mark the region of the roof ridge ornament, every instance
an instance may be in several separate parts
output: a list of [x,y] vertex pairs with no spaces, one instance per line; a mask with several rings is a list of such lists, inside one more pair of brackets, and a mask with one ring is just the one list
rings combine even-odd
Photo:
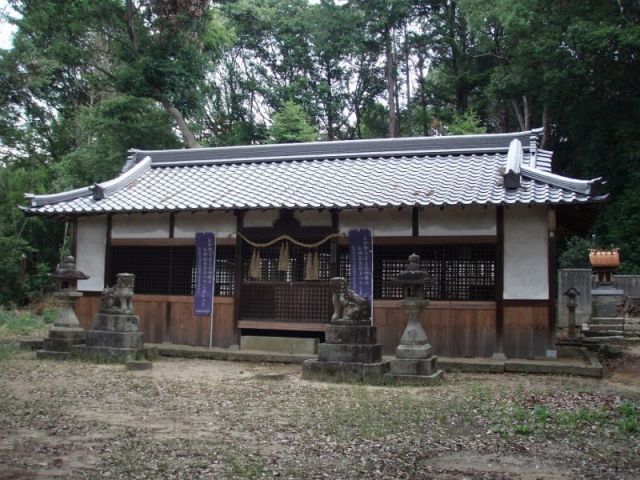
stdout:
[[521,167],[523,162],[524,154],[522,144],[517,138],[511,141],[507,155],[507,161],[504,176],[504,187],[508,189],[515,189],[521,187]]

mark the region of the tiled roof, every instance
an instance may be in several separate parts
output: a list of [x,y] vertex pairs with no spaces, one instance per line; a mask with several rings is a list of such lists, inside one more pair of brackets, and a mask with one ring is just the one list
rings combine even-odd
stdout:
[[[536,131],[506,135],[490,135],[382,140],[355,142],[318,142],[308,144],[200,149],[195,150],[134,152],[129,159],[125,172],[118,178],[102,184],[59,194],[29,197],[33,205],[25,209],[28,214],[45,215],[81,215],[97,213],[285,208],[340,208],[467,205],[588,203],[603,199],[590,194],[592,181],[581,181],[555,175],[535,167]],[[503,187],[503,176],[509,145],[515,139],[524,140],[521,187],[512,189]],[[543,165],[550,167],[550,155],[546,155]]]

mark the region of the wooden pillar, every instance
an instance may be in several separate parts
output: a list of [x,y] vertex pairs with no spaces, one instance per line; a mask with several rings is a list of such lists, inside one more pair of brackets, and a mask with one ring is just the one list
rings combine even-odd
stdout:
[[[338,238],[333,238],[330,242],[330,277],[335,277],[339,276],[339,247]],[[331,233],[339,233],[339,214],[338,210],[331,210]]]
[[242,262],[243,256],[243,241],[237,233],[241,233],[243,229],[245,210],[237,210],[233,213],[236,215],[236,230],[235,255],[234,297],[234,321],[235,343],[239,345],[239,340],[238,323],[240,319],[240,313],[241,291],[243,279],[243,266]]
[[106,244],[105,251],[105,258],[104,281],[104,286],[111,284],[112,272],[112,257],[111,253],[112,243],[112,215],[108,215],[107,218]]
[[556,255],[556,210],[554,206],[550,206],[548,212],[548,286],[549,290],[548,313],[548,325],[549,331],[548,346],[549,354],[555,355],[556,346],[555,343],[555,338],[557,322],[557,316],[556,305],[558,293]]
[[414,206],[413,208],[412,206],[412,236],[414,237],[418,237],[419,235],[419,217],[420,211],[418,206]]
[[495,274],[496,298],[496,345],[494,355],[497,358],[504,358],[504,346],[503,342],[504,332],[504,302],[503,298],[504,292],[504,206],[500,205],[496,207],[496,231],[497,235],[496,254],[496,270]]

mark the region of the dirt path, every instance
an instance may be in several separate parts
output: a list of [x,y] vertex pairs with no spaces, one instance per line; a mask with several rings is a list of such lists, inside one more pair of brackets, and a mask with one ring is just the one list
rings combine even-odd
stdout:
[[36,361],[31,353],[20,353],[0,365],[0,478],[392,478],[485,479],[636,478],[640,473],[638,432],[621,433],[622,406],[629,405],[629,415],[640,415],[637,392],[640,357],[629,356],[604,380],[551,376],[450,374],[442,385],[432,388],[396,388],[310,382],[300,379],[300,366],[171,359],[158,360],[151,371],[129,372],[119,365],[99,365],[77,362],[60,363]]

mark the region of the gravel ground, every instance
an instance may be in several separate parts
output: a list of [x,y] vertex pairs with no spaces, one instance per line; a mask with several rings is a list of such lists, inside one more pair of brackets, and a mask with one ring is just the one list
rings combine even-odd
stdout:
[[199,360],[159,359],[150,371],[130,372],[120,365],[99,365],[74,361],[61,363],[36,360],[34,353],[11,351],[0,360],[0,478],[224,478],[365,479],[371,478],[488,479],[640,478],[640,358],[636,349],[617,362],[608,363],[609,375],[603,380],[556,376],[448,374],[442,385],[435,387],[381,387],[301,381],[299,366],[255,364]]

